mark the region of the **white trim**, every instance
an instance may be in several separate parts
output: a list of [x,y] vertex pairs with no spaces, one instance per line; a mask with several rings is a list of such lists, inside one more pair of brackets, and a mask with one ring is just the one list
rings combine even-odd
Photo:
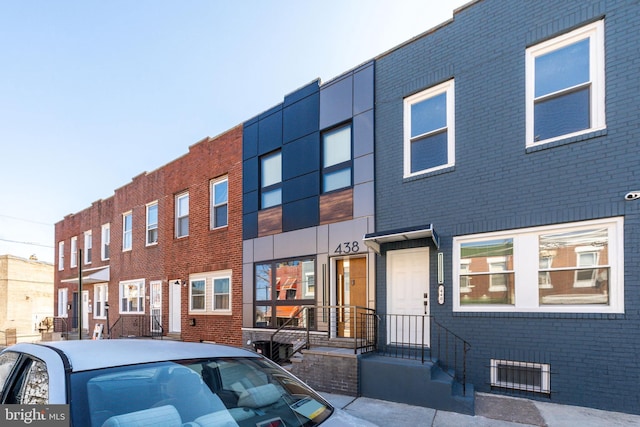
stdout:
[[[404,99],[403,116],[404,139],[403,140],[403,154],[404,162],[403,177],[406,178],[431,172],[446,168],[451,167],[455,164],[455,97],[454,78],[445,82],[408,97]],[[434,97],[442,94],[446,94],[446,127],[441,129],[434,130],[429,133],[435,133],[440,131],[445,128],[447,132],[447,163],[431,168],[413,172],[411,170],[411,145],[412,141],[411,128],[411,107],[417,103]]]
[[110,259],[110,254],[106,252],[108,252],[110,248],[110,223],[106,223],[101,226],[101,260],[104,261]]
[[[491,386],[519,390],[549,394],[551,392],[550,383],[550,364],[528,362],[514,361],[498,359],[491,359],[490,368],[491,382]],[[498,373],[498,366],[517,367],[540,370],[540,386],[536,386],[532,384],[500,381]]]
[[73,236],[75,237],[71,237],[70,252],[70,268],[74,268],[77,267],[78,263],[77,257],[78,253],[78,249],[77,236]]
[[[132,250],[133,242],[133,211],[129,211],[122,214],[122,250],[123,252]],[[131,227],[128,231],[126,228],[126,219],[129,215],[131,218]],[[127,233],[130,237],[129,242],[129,246],[125,246]]]
[[[146,223],[145,232],[145,242],[146,246],[158,245],[159,233],[159,210],[158,201],[156,200],[147,204],[146,203],[145,218],[145,225]],[[153,207],[157,208],[156,209],[156,220],[155,224],[149,224],[149,209]],[[154,230],[156,231],[156,240],[151,242],[149,240],[149,231]],[[150,225],[155,225],[155,228],[150,228]]]
[[[227,315],[232,314],[233,291],[232,270],[222,270],[189,275],[189,282],[188,299],[189,297],[188,310],[188,314],[219,315]],[[226,277],[229,281],[229,302],[228,309],[215,309],[214,300],[215,296],[214,289],[214,281],[217,279],[222,279]],[[204,280],[205,284],[204,303],[204,309],[192,309],[192,282]]]
[[[145,279],[136,279],[134,280],[128,280],[119,282],[118,289],[119,287],[118,309],[119,314],[145,314],[145,300],[146,302],[145,293]],[[136,285],[138,288],[138,294],[137,298],[139,299],[138,304],[139,306],[137,311],[128,311],[130,310],[123,311],[122,308],[123,292],[124,286],[129,286],[131,285]]]
[[[183,238],[189,236],[189,210],[190,206],[189,193],[190,192],[186,191],[175,195],[175,210],[174,208],[175,215],[175,219],[174,224],[175,228],[175,232],[174,234],[176,238]],[[179,228],[180,220],[186,218],[187,222],[187,229],[186,233],[182,234],[179,233],[180,227]],[[187,198],[186,213],[180,211],[180,200],[185,199],[183,198]]]
[[83,260],[85,265],[90,265],[92,262],[93,243],[92,236],[92,232],[93,231],[89,230],[84,232],[84,252],[83,256],[84,260]]
[[[525,55],[526,91],[526,146],[529,147],[541,145],[591,132],[606,129],[605,106],[605,75],[604,20],[600,20],[555,38],[538,44],[527,49]],[[590,127],[573,133],[561,135],[536,142],[534,134],[535,71],[535,58],[587,38],[590,38],[590,61],[589,68],[591,91],[590,114]]]
[[[210,180],[210,229],[218,229],[223,228],[228,226],[229,220],[229,180],[227,175]],[[222,183],[227,182],[227,197],[225,202],[220,204],[215,204],[215,189],[217,185]],[[224,225],[218,225],[215,223],[216,215],[215,217],[216,208],[223,206],[223,205],[227,205],[227,210],[226,221]]]
[[63,271],[64,269],[64,250],[65,242],[63,241],[59,241],[58,244],[58,271]]
[[[624,217],[610,218],[521,229],[454,237],[452,263],[453,281],[452,292],[454,312],[538,312],[575,313],[624,313]],[[599,267],[609,269],[608,304],[602,304],[602,299],[595,295],[585,298],[580,295],[575,296],[574,301],[587,301],[591,303],[579,304],[552,304],[540,305],[539,300],[538,273],[539,269],[538,237],[542,234],[557,231],[577,231],[590,229],[594,227],[608,228],[608,264]],[[513,239],[515,303],[511,305],[503,304],[460,304],[460,266],[462,261],[460,257],[461,244],[495,239],[508,238]],[[579,267],[572,267],[572,271]]]

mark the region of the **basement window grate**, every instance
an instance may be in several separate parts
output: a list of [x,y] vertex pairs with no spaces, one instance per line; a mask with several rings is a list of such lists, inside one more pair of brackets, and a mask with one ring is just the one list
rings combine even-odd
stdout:
[[548,394],[550,393],[550,365],[546,364],[527,362],[496,359],[491,359],[491,386],[509,389]]

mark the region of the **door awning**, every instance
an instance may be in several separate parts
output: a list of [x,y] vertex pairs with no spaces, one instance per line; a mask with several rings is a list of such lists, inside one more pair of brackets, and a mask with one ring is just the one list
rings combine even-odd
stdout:
[[[109,282],[110,278],[110,268],[111,267],[107,266],[89,270],[85,270],[82,279],[83,284],[93,284],[98,283]],[[74,278],[61,280],[62,283],[78,284],[78,278],[76,277]]]
[[412,240],[424,238],[431,238],[436,248],[439,248],[439,237],[433,228],[432,224],[426,225],[380,232],[366,234],[363,239],[366,246],[372,249],[377,253],[380,254],[380,247],[383,243],[387,243],[408,240]]

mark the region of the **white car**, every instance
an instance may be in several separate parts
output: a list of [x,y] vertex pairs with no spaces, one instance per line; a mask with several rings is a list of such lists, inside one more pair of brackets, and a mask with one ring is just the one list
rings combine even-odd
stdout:
[[158,427],[178,427],[249,426],[253,427],[336,426],[369,426],[374,425],[333,407],[323,398],[285,370],[258,354],[238,348],[212,344],[149,340],[87,340],[83,341],[65,341],[35,344],[17,344],[0,352],[0,404],[33,404],[40,405],[69,404],[71,426],[78,427],[151,426]]

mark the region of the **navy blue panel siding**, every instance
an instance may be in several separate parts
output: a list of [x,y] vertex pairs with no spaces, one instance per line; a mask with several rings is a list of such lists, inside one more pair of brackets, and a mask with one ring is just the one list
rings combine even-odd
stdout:
[[258,212],[256,211],[243,215],[243,240],[247,240],[259,237],[258,236]]
[[283,164],[285,165],[282,172],[283,180],[287,180],[301,175],[319,171],[320,157],[319,133],[316,132],[288,144],[283,147]]
[[[621,0],[560,2],[553,0],[517,2],[517,8],[501,0],[483,0],[461,9],[451,22],[377,58],[375,73],[376,110],[375,114],[376,228],[378,232],[431,222],[439,234],[445,261],[445,303],[439,306],[433,297],[430,312],[442,323],[471,344],[467,376],[478,391],[490,391],[489,359],[496,358],[551,363],[551,401],[640,414],[640,394],[637,390],[640,367],[640,201],[624,201],[627,191],[640,190],[638,145],[640,141],[640,81],[637,77],[640,42],[640,8],[638,2]],[[495,313],[454,313],[452,306],[452,242],[453,236],[610,217],[624,216],[625,314]],[[605,17],[606,104],[606,129],[533,149],[525,148],[525,48]],[[403,179],[403,98],[450,79],[455,78],[455,165],[445,171]],[[386,258],[383,252],[377,267],[376,299],[379,311],[386,311]],[[431,250],[431,295],[437,295],[436,249]]]
[[353,115],[357,115],[368,110],[373,109],[374,103],[374,90],[373,86],[374,66],[366,66],[354,73],[353,92],[354,92],[353,107]]
[[315,173],[311,173],[288,180],[283,183],[283,189],[282,193],[283,203],[285,203],[319,195],[319,174]]
[[323,129],[344,121],[351,118],[353,109],[353,76],[348,76],[329,83],[321,89],[320,120],[320,128]]
[[318,92],[320,84],[320,80],[315,80],[307,85],[298,89],[295,91],[285,96],[283,104],[285,108],[286,107],[303,99],[313,94]]
[[243,160],[253,157],[257,155],[258,139],[258,124],[256,119],[254,121],[246,123],[243,128]]
[[291,141],[307,135],[318,130],[319,110],[319,95],[317,91],[303,99],[284,108],[284,126],[283,143],[287,143]]
[[306,228],[318,225],[319,221],[319,197],[314,197],[300,200],[290,203],[283,204],[283,221],[282,230],[283,232]]
[[283,133],[282,126],[282,111],[278,110],[263,118],[259,122],[258,155],[262,155],[281,147],[282,142],[282,137]]
[[253,157],[248,159],[243,162],[243,192],[247,192],[254,191],[258,190],[259,184],[259,161],[258,157]]
[[246,214],[258,211],[259,207],[259,193],[257,190],[249,192],[243,194],[243,214]]

